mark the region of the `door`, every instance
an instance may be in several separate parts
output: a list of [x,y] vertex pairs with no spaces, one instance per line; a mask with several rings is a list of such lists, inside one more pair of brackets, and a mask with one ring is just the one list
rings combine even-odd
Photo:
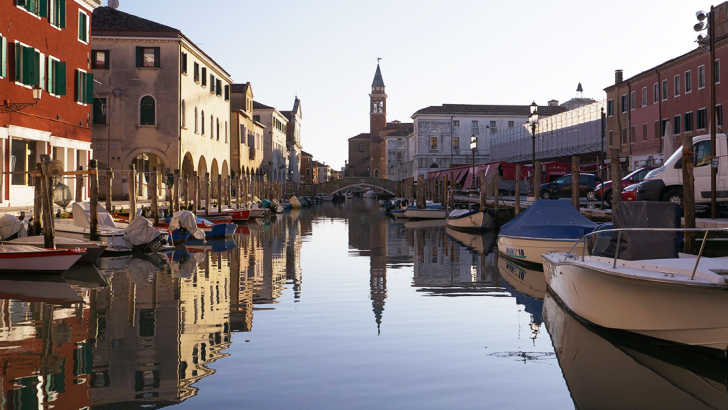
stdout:
[[555,186],[554,190],[554,196],[557,198],[567,197],[571,197],[571,175],[567,175],[558,179],[554,182]]

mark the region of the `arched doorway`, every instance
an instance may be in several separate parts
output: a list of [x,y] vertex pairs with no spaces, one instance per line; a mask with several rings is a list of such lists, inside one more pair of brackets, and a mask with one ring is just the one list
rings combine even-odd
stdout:
[[193,160],[192,156],[190,152],[187,152],[184,157],[183,159],[182,168],[181,173],[182,171],[182,176],[187,176],[191,178],[195,169]]
[[[158,156],[152,153],[139,153],[129,164],[129,170],[135,169],[136,173],[135,177],[136,191],[137,198],[148,199],[152,198],[153,193],[151,192],[152,186],[151,181],[152,173],[156,168],[157,188],[157,195],[162,192],[162,188],[164,179],[165,165],[163,160]],[[122,192],[128,194],[130,182],[128,176],[125,179],[122,175]]]

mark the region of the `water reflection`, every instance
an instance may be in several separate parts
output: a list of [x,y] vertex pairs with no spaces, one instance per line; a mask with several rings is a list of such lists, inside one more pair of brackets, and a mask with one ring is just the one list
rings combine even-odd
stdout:
[[544,304],[543,314],[565,380],[577,408],[672,409],[728,409],[728,367],[723,359],[706,355],[699,350],[671,345],[667,343],[581,323],[568,313],[551,295],[547,294]]

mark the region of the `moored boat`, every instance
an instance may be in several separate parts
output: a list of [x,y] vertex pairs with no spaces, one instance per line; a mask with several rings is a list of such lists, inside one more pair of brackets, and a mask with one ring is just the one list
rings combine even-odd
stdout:
[[416,208],[415,206],[411,206],[403,210],[405,217],[412,219],[446,219],[446,211],[445,207],[439,204],[429,204],[424,208]]
[[[77,239],[62,237],[55,237],[54,240],[56,249],[85,249],[85,254],[77,261],[80,263],[94,263],[108,247],[104,244],[99,242],[94,242]],[[45,243],[45,239],[44,236],[33,236],[31,237],[23,237],[4,242],[4,243],[12,245],[22,245],[38,247],[43,247]]]
[[491,229],[494,221],[494,215],[492,211],[487,209],[479,210],[456,209],[449,212],[446,217],[447,223],[448,226],[456,229],[471,230],[487,230]]
[[551,252],[567,252],[586,234],[593,231],[599,226],[585,217],[567,201],[560,201],[538,200],[516,217],[501,227],[497,241],[499,253],[513,259],[538,264],[542,263],[541,254]]
[[0,246],[0,273],[14,273],[56,275],[61,275],[83,256],[83,252],[79,250],[69,249],[47,249],[23,245],[12,245],[4,244]]

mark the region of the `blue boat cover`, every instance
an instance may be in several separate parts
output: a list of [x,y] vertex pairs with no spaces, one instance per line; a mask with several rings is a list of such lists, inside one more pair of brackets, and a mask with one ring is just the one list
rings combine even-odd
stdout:
[[499,234],[503,235],[542,238],[577,239],[594,230],[598,224],[591,221],[574,208],[570,201],[552,200],[538,200],[512,220],[501,227]]

